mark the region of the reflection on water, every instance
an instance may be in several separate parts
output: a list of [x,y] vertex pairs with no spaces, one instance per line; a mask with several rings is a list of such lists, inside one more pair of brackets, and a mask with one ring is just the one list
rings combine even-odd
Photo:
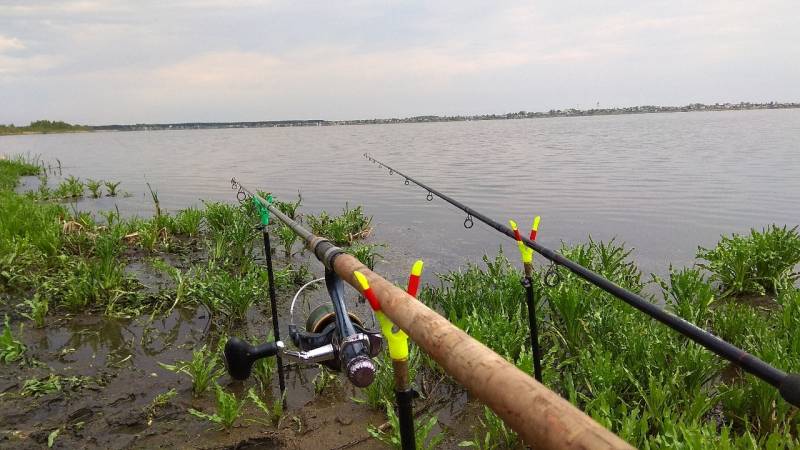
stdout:
[[669,263],[690,264],[698,245],[713,245],[721,233],[741,232],[770,223],[797,225],[800,207],[797,147],[800,136],[800,110],[767,111],[717,112],[394,125],[72,134],[2,137],[0,152],[41,154],[43,159],[63,161],[65,174],[122,181],[122,188],[133,196],[80,201],[79,208],[109,209],[117,205],[127,214],[153,214],[146,181],[156,188],[163,207],[175,210],[204,199],[234,201],[229,181],[233,175],[245,183],[291,199],[301,190],[306,211],[339,210],[346,202],[363,205],[375,218],[375,240],[390,244],[378,269],[401,279],[416,258],[426,259],[427,278],[501,247],[514,256],[514,244],[482,224],[465,231],[463,214],[439,200],[425,201],[426,193],[375,167],[361,156],[365,151],[503,222],[511,217],[526,223],[535,213],[543,216],[539,240],[548,247],[593,238],[606,241],[615,235],[638,250],[634,253],[643,270],[664,273]]

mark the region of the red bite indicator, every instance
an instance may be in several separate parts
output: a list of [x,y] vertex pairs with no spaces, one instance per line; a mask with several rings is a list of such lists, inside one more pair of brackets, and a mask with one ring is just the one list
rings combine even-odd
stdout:
[[380,311],[380,304],[376,296],[370,287],[366,277],[362,273],[358,271],[354,271],[354,275],[359,283],[362,289],[362,293],[369,303],[371,307],[374,311]]
[[[538,231],[538,229],[540,221],[540,216],[536,216],[533,222],[531,230],[529,239],[535,242]],[[520,239],[518,235],[518,231],[514,230],[517,235],[517,240],[521,240]]]
[[423,267],[423,260],[418,260],[413,264],[412,268],[408,283],[407,292],[411,296],[416,298],[416,297],[420,283],[420,280]]

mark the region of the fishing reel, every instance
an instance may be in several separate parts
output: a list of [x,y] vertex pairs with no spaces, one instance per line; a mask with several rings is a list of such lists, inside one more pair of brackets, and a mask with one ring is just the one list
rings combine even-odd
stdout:
[[[238,380],[243,380],[249,377],[254,363],[260,358],[276,356],[304,364],[321,364],[335,371],[343,372],[349,381],[354,385],[362,388],[370,385],[374,379],[376,368],[372,359],[379,354],[383,346],[383,338],[379,331],[367,328],[361,318],[347,311],[344,301],[344,283],[333,271],[326,269],[325,277],[314,280],[302,286],[295,295],[290,306],[290,316],[289,335],[291,342],[300,350],[288,350],[282,341],[270,342],[255,346],[234,337],[229,339],[225,346],[224,353],[225,366],[231,377]],[[295,322],[294,311],[298,298],[305,289],[324,280],[332,303],[320,305],[311,310],[305,321],[304,329],[300,330]]]

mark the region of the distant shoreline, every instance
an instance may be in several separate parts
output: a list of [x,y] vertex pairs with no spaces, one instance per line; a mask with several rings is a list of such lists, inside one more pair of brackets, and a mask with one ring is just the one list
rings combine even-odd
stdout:
[[121,125],[76,126],[72,129],[39,131],[19,127],[10,132],[0,133],[0,135],[43,134],[68,133],[94,131],[135,131],[248,128],[295,127],[385,124],[452,122],[548,118],[665,113],[717,111],[732,111],[778,109],[800,109],[800,103],[780,103],[776,102],[760,103],[741,102],[737,103],[711,104],[695,103],[683,106],[659,106],[649,105],[615,108],[595,108],[583,110],[574,108],[535,112],[520,111],[515,113],[476,115],[439,116],[431,115],[401,118],[344,120],[289,120],[267,121],[162,123],[131,124]]
[[800,103],[756,103],[743,102],[735,104],[728,103],[708,105],[697,103],[684,106],[655,106],[649,105],[618,108],[602,108],[583,110],[578,109],[552,110],[545,112],[533,112],[521,111],[514,113],[461,116],[416,116],[404,118],[342,120],[292,120],[241,122],[197,122],[162,124],[143,124],[91,126],[91,130],[102,131],[184,130],[193,129],[247,128],[356,125],[412,123],[449,122],[488,120],[532,119],[537,118],[570,117],[578,117],[608,115],[638,114],[709,111],[728,111],[774,109],[791,109],[800,108]]

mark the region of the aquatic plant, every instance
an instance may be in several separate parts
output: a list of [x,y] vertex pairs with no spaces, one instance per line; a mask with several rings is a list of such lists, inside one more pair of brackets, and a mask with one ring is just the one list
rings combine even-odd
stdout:
[[480,426],[475,428],[475,439],[459,442],[458,447],[473,447],[482,450],[507,449],[517,448],[520,444],[519,436],[512,430],[488,407],[483,406],[483,417],[479,419]]
[[158,195],[157,191],[153,190],[153,189],[148,181],[146,184],[155,208],[155,217],[157,218],[161,216],[162,212]]
[[655,275],[651,275],[652,281],[658,285],[661,289],[666,303],[675,314],[684,319],[699,326],[704,326],[710,316],[710,308],[714,301],[714,293],[713,288],[705,279],[703,275],[699,270],[692,268],[684,268],[678,271],[670,267],[668,283]]
[[35,293],[33,298],[28,299],[19,306],[24,306],[28,308],[28,311],[22,313],[23,316],[33,321],[36,327],[40,328],[44,327],[47,314],[49,310],[49,300],[38,293]]
[[73,176],[69,176],[59,184],[53,192],[53,195],[58,198],[66,199],[70,198],[73,199],[82,197],[84,192],[84,185],[79,178]]
[[253,265],[248,272],[241,274],[233,274],[212,262],[205,267],[195,269],[191,279],[187,281],[186,297],[205,305],[214,313],[222,315],[228,319],[230,323],[239,323],[244,320],[249,309],[259,300],[265,298],[268,283],[266,271]]
[[790,229],[785,226],[779,227],[774,224],[759,231],[752,228],[748,236],[737,235],[723,236],[714,249],[698,248],[697,258],[706,261],[698,265],[711,273],[711,280],[719,283],[722,297],[733,295],[776,293],[782,289],[787,289],[792,287],[800,275],[794,271],[800,260],[800,235],[795,227]]
[[326,366],[318,365],[319,370],[317,374],[312,381],[314,388],[315,394],[321,394],[330,388],[334,386],[338,385],[338,376],[325,367]]
[[103,184],[102,180],[87,179],[86,184],[86,188],[91,192],[91,198],[98,198],[102,195],[101,188]]
[[20,396],[30,396],[37,397],[60,391],[62,390],[61,377],[55,374],[50,374],[49,376],[38,379],[29,379],[24,382],[20,392]]
[[121,182],[104,181],[104,184],[108,192],[107,196],[113,197],[117,196],[117,190],[121,183]]
[[[270,422],[275,426],[280,426],[281,419],[283,418],[284,410],[283,405],[285,401],[285,393],[280,397],[274,399],[271,405],[267,405],[256,393],[251,387],[247,393],[247,398],[251,400],[256,406],[259,409],[263,412],[270,418]],[[272,359],[271,357],[266,359]]]
[[160,270],[168,274],[174,283],[175,289],[174,299],[172,302],[170,307],[166,310],[166,314],[170,314],[174,309],[174,308],[183,303],[189,290],[189,285],[191,282],[191,278],[181,270],[170,265],[164,261],[159,259],[151,259],[151,265],[158,270]]
[[118,208],[115,204],[115,209],[113,210],[100,211],[98,212],[105,220],[108,227],[112,227],[120,222],[121,216]]
[[[0,335],[0,361],[7,364],[20,360],[24,355],[26,348],[22,342],[15,338],[12,334],[8,316],[5,314],[3,331]],[[23,328],[20,325],[20,334]]]
[[[277,369],[277,362],[276,358],[260,358],[252,365],[252,375],[254,379],[258,384],[261,392],[268,392],[274,375]],[[274,335],[271,330],[264,341],[271,342],[274,340]]]
[[284,224],[281,224],[277,229],[275,233],[279,239],[284,251],[284,256],[288,258],[292,256],[292,250],[294,245],[299,238],[298,236],[291,228]]
[[0,190],[10,190],[16,187],[19,178],[23,176],[33,176],[38,175],[43,171],[37,161],[26,156],[22,155],[13,155],[6,159],[0,159]]
[[205,227],[210,238],[209,244],[209,258],[226,268],[233,271],[245,272],[253,265],[254,247],[254,240],[258,235],[258,231],[253,225],[253,217],[248,211],[248,205],[253,206],[249,203],[241,206],[234,206],[217,202],[207,202],[205,206]]
[[[274,205],[284,214],[293,220],[298,220],[299,218],[297,211],[301,205],[302,201],[302,195],[298,190],[297,200],[294,202],[286,202],[278,200],[274,200]],[[260,193],[263,198],[267,197],[264,193]]]
[[150,424],[157,413],[159,409],[163,408],[171,402],[173,398],[177,396],[177,390],[174,388],[172,388],[167,391],[159,394],[155,396],[151,402],[144,409],[144,411],[147,416],[148,420],[148,424]]
[[[358,392],[364,396],[352,398],[358,403],[363,403],[375,408],[382,408],[385,402],[393,402],[395,397],[394,388],[394,372],[391,360],[387,352],[382,352],[382,356],[378,357],[373,360],[375,362],[377,371],[373,382],[368,386]],[[408,360],[408,376],[409,380],[414,380],[419,372],[421,360],[420,352],[417,346],[411,345]]]
[[172,365],[159,363],[160,366],[170,371],[187,375],[192,381],[192,392],[193,396],[197,397],[201,395],[220,377],[226,372],[221,362],[218,351],[209,351],[205,345],[199,349],[192,352],[192,361],[178,361]]
[[276,289],[279,289],[294,286],[301,286],[311,279],[311,273],[305,264],[287,264],[287,265],[274,271],[274,277]]
[[199,235],[204,214],[203,210],[191,207],[179,211],[175,217],[174,222],[174,228],[173,232],[176,234],[193,237]]
[[354,243],[344,250],[355,257],[369,269],[374,271],[376,260],[384,256],[376,251],[376,249],[381,248],[385,248],[386,246],[382,244],[374,244]]
[[190,408],[189,413],[195,416],[212,422],[222,426],[223,429],[228,430],[232,427],[241,414],[241,411],[247,398],[237,399],[235,395],[225,392],[219,385],[215,383],[217,406],[216,411],[210,415],[194,409]]
[[364,215],[363,210],[361,206],[351,209],[346,205],[341,215],[333,217],[324,211],[318,215],[310,215],[306,216],[306,222],[313,233],[327,238],[337,245],[351,245],[354,241],[366,238],[371,231],[370,225],[373,217]]
[[[438,418],[434,415],[430,415],[414,419],[414,428],[416,447],[424,450],[435,449],[443,440],[445,436],[443,432],[431,436],[433,429],[438,423]],[[383,431],[372,425],[368,427],[367,432],[374,438],[394,449],[402,449],[401,443],[399,419],[391,402],[385,402],[386,413],[388,418],[389,430]]]

